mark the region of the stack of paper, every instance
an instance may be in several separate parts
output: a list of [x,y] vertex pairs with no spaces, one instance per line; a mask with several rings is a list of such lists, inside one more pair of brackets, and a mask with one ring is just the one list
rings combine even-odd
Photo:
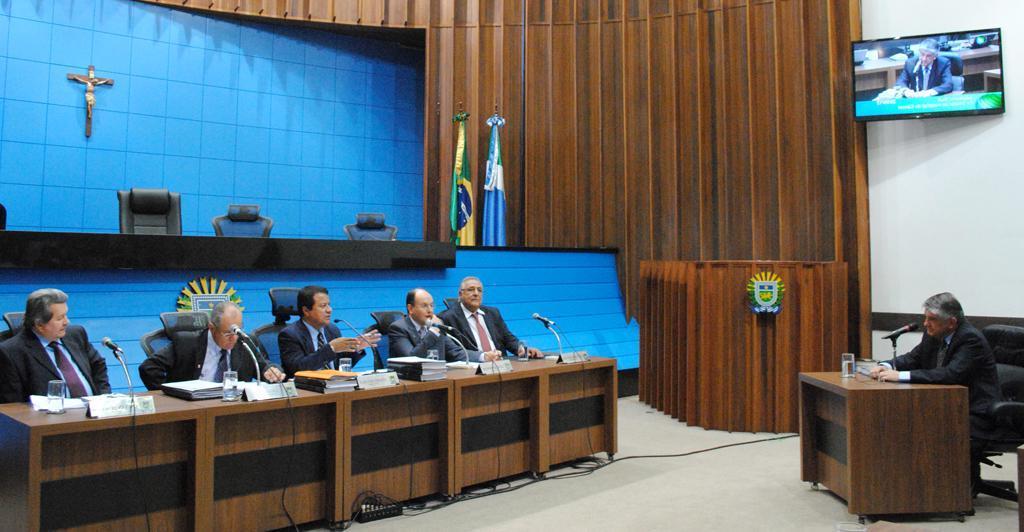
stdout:
[[445,361],[412,356],[413,357],[404,357],[388,358],[388,364],[389,368],[395,371],[400,378],[408,380],[427,381],[442,380],[446,378],[447,368]]

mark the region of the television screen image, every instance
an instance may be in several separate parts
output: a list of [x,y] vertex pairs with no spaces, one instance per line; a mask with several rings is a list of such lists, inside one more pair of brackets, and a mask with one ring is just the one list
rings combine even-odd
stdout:
[[1000,29],[979,30],[860,41],[852,42],[854,85],[854,116],[857,121],[885,120],[1004,113],[1005,107],[1002,80],[1002,46]]

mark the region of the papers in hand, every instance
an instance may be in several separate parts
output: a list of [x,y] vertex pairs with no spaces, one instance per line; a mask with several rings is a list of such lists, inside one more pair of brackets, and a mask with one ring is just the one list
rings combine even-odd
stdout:
[[[30,398],[30,402],[34,410],[39,411],[49,411],[49,402],[47,396],[31,395]],[[65,398],[63,402],[64,409],[83,409],[87,406],[85,401],[80,398]]]

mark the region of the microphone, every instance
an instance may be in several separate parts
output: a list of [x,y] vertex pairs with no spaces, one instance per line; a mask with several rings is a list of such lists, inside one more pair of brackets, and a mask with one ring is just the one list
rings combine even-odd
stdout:
[[909,332],[917,330],[921,326],[917,323],[910,323],[893,331],[881,338],[884,339],[893,339],[897,338],[903,334]]
[[231,325],[230,332],[247,340],[251,341],[251,338],[237,325]]
[[551,326],[556,325],[554,321],[542,316],[535,312],[531,316],[532,318],[542,322],[545,326],[550,328]]
[[261,381],[261,375],[259,363],[252,348],[247,344],[255,344],[249,335],[248,335],[237,325],[233,325],[229,328],[231,333],[246,341],[242,341],[241,343],[243,347],[249,354],[254,365],[255,373],[255,380],[257,384]]
[[913,74],[915,81],[915,91],[920,91],[921,80],[921,76],[918,75],[922,65],[921,66],[922,61],[919,57],[914,69]]
[[[364,341],[369,347],[374,354],[374,370],[383,369],[383,364],[378,355],[377,351],[370,341],[366,338],[364,334],[346,320],[341,318],[333,319],[333,323],[343,323],[357,335],[357,337]],[[353,361],[353,367],[355,364]],[[379,368],[376,366],[382,366]]]
[[457,332],[454,328],[445,324],[441,323],[432,323],[428,326],[432,327],[436,327],[441,330],[447,332],[451,333],[452,332]]
[[123,355],[123,350],[115,343],[108,337],[102,337],[102,344],[109,349],[114,353],[116,357],[120,358],[121,355]]

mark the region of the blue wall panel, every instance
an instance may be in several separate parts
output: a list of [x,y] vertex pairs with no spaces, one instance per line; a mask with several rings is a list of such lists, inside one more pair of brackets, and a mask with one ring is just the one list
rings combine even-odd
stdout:
[[[455,267],[443,270],[423,270],[275,272],[230,271],[82,271],[78,272],[56,271],[0,270],[0,312],[23,310],[26,294],[39,287],[57,287],[69,293],[70,319],[86,328],[99,351],[108,354],[97,341],[109,335],[126,350],[134,379],[137,374],[137,366],[145,357],[137,341],[144,333],[159,328],[158,313],[173,310],[177,295],[186,282],[197,276],[213,276],[227,281],[242,297],[247,330],[272,321],[268,288],[319,283],[329,288],[335,314],[361,328],[373,323],[368,313],[377,310],[404,310],[405,291],[415,286],[423,287],[433,294],[437,312],[444,310],[444,297],[456,297],[459,280],[468,275],[479,276],[485,285],[485,304],[499,307],[513,332],[531,345],[550,351],[556,348],[555,340],[545,328],[530,317],[534,311],[555,320],[564,333],[565,345],[589,351],[592,355],[616,357],[620,369],[638,368],[639,330],[635,321],[627,323],[615,268],[614,254],[591,252],[555,252],[458,250]],[[109,374],[115,387],[125,387],[122,373],[111,367]],[[372,361],[367,358],[359,364],[368,368]],[[117,363],[108,355],[108,365]]]
[[[0,2],[0,200],[8,209],[10,230],[118,231],[116,190],[131,187],[163,187],[183,193],[183,233],[212,236],[211,217],[225,213],[228,202],[255,202],[276,221],[273,236],[300,238],[344,238],[343,225],[353,222],[356,211],[382,211],[399,227],[399,239],[422,240],[423,53],[390,44],[309,29],[219,19],[126,0],[66,1],[20,0]],[[98,87],[92,138],[85,139],[84,87],[65,78],[67,72],[84,73],[89,63],[96,66],[98,76],[115,78],[115,87]]]

